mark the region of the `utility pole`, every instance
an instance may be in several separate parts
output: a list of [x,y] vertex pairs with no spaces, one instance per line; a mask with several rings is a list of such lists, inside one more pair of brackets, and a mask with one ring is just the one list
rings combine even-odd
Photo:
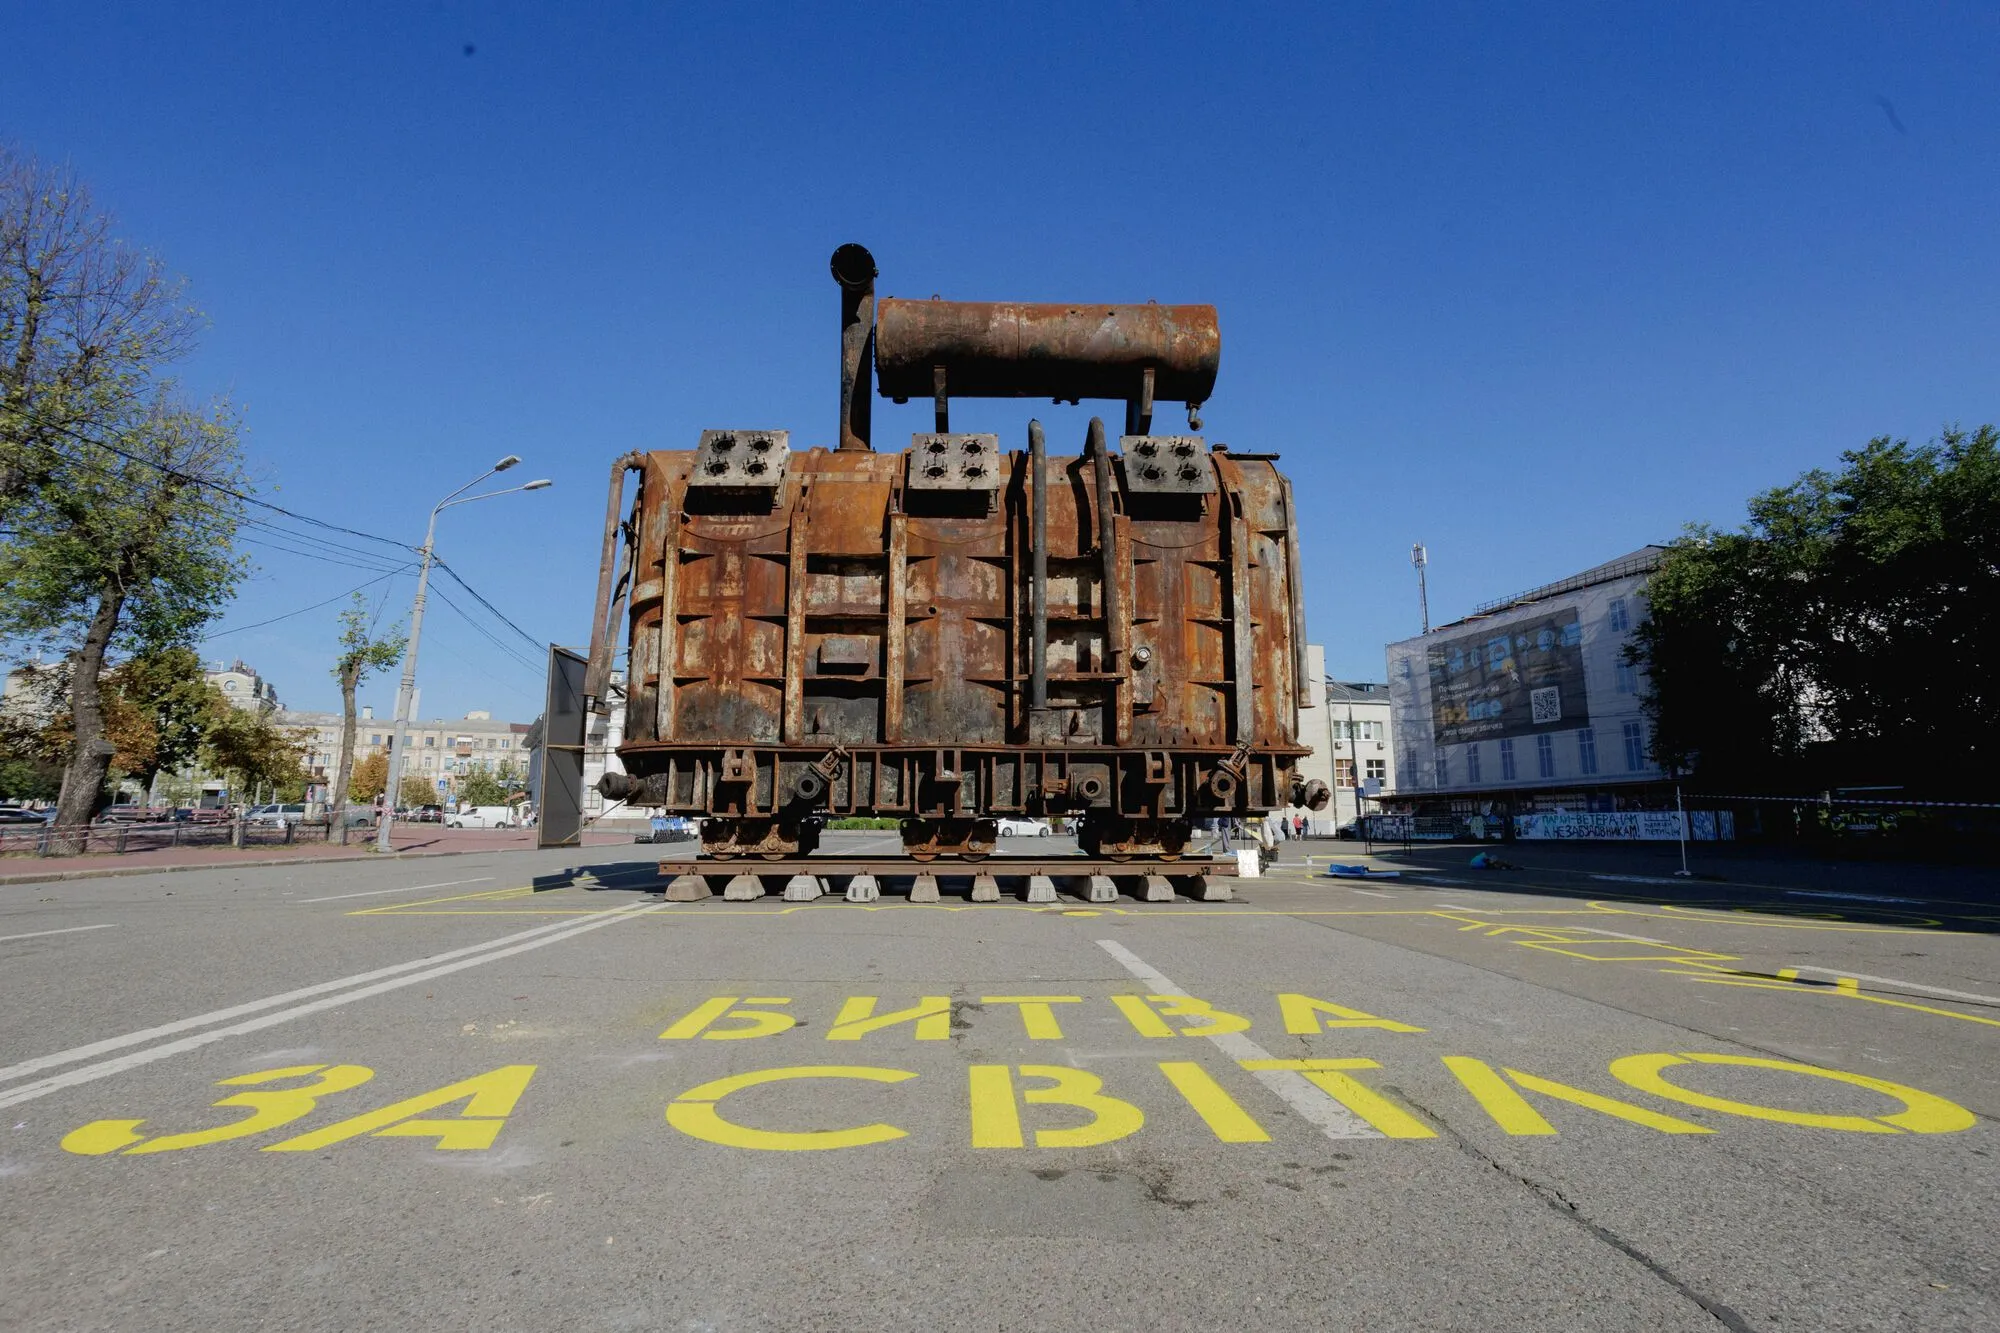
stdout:
[[1419,585],[1422,633],[1427,635],[1430,631],[1428,612],[1426,577],[1427,557],[1426,549],[1420,542],[1412,545],[1411,559],[1417,573]]
[[463,493],[487,478],[520,463],[519,456],[508,455],[480,476],[445,497],[432,509],[421,554],[420,569],[413,607],[388,758],[383,816],[378,821],[375,843],[377,852],[389,852],[395,811],[404,772],[410,714],[415,687],[417,655],[427,595],[428,577],[433,560],[435,530],[438,516],[445,507],[517,492],[544,489],[553,484],[545,478],[519,486],[467,497]]

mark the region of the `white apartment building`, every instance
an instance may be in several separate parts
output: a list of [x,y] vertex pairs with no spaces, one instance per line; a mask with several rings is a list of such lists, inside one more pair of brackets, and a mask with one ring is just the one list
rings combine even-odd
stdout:
[[275,688],[259,674],[255,668],[239,660],[204,663],[204,674],[207,680],[218,688],[233,706],[246,710],[276,711],[281,707]]
[[1306,817],[1310,834],[1326,836],[1355,821],[1359,815],[1379,811],[1379,794],[1394,787],[1396,752],[1393,737],[1393,716],[1388,686],[1378,683],[1335,681],[1326,675],[1324,646],[1308,644],[1309,693],[1301,715],[1302,742],[1314,750],[1299,766],[1304,777],[1325,782],[1335,793],[1325,810],[1317,812],[1293,810],[1287,813]]
[[[526,782],[530,725],[494,719],[488,710],[475,710],[456,720],[438,719],[414,721],[408,726],[406,775],[424,779],[437,791],[439,804],[451,799],[463,777],[480,770],[496,774],[510,769]],[[342,729],[341,713],[287,710],[273,718],[277,725],[302,729],[308,734],[307,768],[316,786],[311,799],[329,799],[339,766]],[[357,719],[355,762],[389,751],[395,724],[375,717],[372,706],[363,706]]]

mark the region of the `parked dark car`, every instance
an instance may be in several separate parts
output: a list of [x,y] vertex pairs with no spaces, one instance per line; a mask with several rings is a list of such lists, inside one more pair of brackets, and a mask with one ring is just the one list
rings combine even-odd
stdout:
[[229,822],[230,813],[227,809],[206,807],[178,807],[173,810],[171,817],[174,822],[197,824],[217,824]]
[[42,825],[52,820],[55,812],[51,810],[32,810],[20,807],[0,807],[0,825]]

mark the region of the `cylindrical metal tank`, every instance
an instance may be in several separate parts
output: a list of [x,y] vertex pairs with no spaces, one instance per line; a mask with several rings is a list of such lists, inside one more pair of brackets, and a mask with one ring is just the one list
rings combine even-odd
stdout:
[[1153,399],[1203,404],[1212,393],[1219,368],[1221,335],[1214,306],[1141,304],[1101,305],[886,299],[878,302],[876,365],[880,394],[897,400],[927,398],[936,392],[936,368],[945,367],[947,392],[954,397],[1137,398],[1145,369],[1154,370]]

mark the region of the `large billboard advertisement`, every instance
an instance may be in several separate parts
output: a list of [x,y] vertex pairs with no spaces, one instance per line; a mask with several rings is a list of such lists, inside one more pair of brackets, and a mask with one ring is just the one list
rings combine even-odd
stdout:
[[1435,742],[1445,744],[1504,738],[1586,726],[1589,720],[1580,622],[1575,606],[1454,638],[1426,647]]

